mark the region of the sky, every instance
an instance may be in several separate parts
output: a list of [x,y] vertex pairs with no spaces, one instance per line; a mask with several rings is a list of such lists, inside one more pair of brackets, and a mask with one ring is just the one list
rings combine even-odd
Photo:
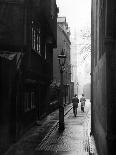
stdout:
[[57,15],[61,16],[65,16],[71,30],[72,33],[75,28],[77,31],[77,33],[81,29],[86,26],[90,26],[90,22],[91,10],[91,0],[57,0],[56,3],[57,1],[57,5],[59,8],[59,14]]
[[[75,31],[77,35],[77,41],[75,45],[77,46],[77,63],[77,76],[80,84],[82,88],[83,86],[83,85],[90,82],[90,69],[91,61],[90,63],[91,56],[89,55],[86,59],[83,64],[81,63],[83,60],[83,55],[79,53],[85,44],[90,43],[90,37],[88,41],[88,39],[83,40],[82,36],[82,32],[86,32],[86,30],[92,31],[91,30],[91,0],[56,0],[57,6],[58,8],[59,6],[59,12],[58,16],[62,16],[66,17],[66,20],[70,29],[71,34],[70,38],[73,38],[74,36]],[[82,44],[84,45],[79,45]]]

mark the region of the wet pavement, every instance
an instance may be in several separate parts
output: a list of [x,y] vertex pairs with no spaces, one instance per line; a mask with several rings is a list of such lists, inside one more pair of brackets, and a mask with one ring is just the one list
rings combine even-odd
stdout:
[[90,108],[90,102],[89,102],[86,104],[85,111],[86,112],[82,113],[79,106],[78,111],[77,117],[74,117],[72,110],[65,116],[65,130],[61,133],[58,132],[58,125],[51,134],[43,140],[41,144],[40,143],[36,149],[36,151],[40,154],[45,155],[49,152],[52,152],[50,153],[56,155],[58,154],[63,155],[67,154],[74,155],[85,155],[90,154],[90,146],[89,142],[90,128],[90,119],[91,115]]
[[97,155],[97,152],[95,147],[94,140],[90,135],[91,112],[91,106],[89,101],[87,101],[86,104],[85,109],[85,113],[81,112],[80,103],[78,110],[77,117],[74,117],[72,109],[72,104],[69,104],[69,105],[65,107],[65,119],[64,117],[65,125],[65,130],[61,133],[59,133],[58,128],[58,110],[57,110],[49,115],[44,119],[42,121],[38,121],[36,126],[34,127],[23,136],[20,140],[9,149],[5,155],[56,155]]

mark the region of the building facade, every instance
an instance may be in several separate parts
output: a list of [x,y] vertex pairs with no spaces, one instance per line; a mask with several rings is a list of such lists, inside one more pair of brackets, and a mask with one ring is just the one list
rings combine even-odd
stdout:
[[7,148],[15,141],[30,127],[39,119],[48,112],[48,97],[49,87],[50,83],[53,78],[53,68],[52,70],[53,62],[53,48],[55,48],[57,44],[57,13],[58,9],[55,0],[37,0],[39,1],[31,0],[27,1],[15,0],[12,3],[12,0],[0,1],[0,65],[0,88],[1,92],[0,115],[0,146]]
[[106,155],[115,154],[116,152],[115,145],[116,147],[116,92],[116,59],[116,1],[104,0],[94,0],[92,1],[91,28],[92,26],[91,33],[91,39],[92,37],[91,44],[91,86],[92,118],[92,125],[91,129],[94,136],[97,147],[98,153],[100,155]]
[[74,82],[74,94],[77,94],[78,96],[78,90],[77,92],[78,87],[77,84],[79,81],[78,80],[77,71],[77,67],[78,61],[77,63],[78,58],[77,43],[77,33],[75,29],[73,33],[71,36],[72,36],[71,39],[71,81]]
[[64,54],[66,55],[65,68],[65,70],[63,74],[64,84],[64,103],[66,104],[70,102],[71,94],[71,70],[70,53],[70,43],[71,45],[70,38],[70,31],[68,25],[66,21],[66,17],[58,17],[57,20],[57,47],[58,48],[54,49],[53,58],[53,79],[59,86],[60,82],[60,70],[59,66],[58,55],[62,52],[60,51],[64,50]]

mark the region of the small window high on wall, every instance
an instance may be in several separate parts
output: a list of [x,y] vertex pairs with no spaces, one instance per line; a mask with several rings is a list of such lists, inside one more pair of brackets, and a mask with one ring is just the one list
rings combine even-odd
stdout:
[[41,55],[40,46],[40,25],[36,23],[33,21],[32,22],[32,47],[33,51],[34,51]]

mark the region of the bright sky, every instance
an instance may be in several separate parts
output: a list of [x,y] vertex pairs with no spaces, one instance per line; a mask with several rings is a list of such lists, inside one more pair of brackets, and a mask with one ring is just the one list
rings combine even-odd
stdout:
[[71,29],[72,32],[76,27],[76,29],[77,32],[82,28],[86,26],[90,26],[91,9],[91,0],[56,0],[57,4],[57,5],[59,8],[59,16],[65,16],[69,25],[69,26]]

